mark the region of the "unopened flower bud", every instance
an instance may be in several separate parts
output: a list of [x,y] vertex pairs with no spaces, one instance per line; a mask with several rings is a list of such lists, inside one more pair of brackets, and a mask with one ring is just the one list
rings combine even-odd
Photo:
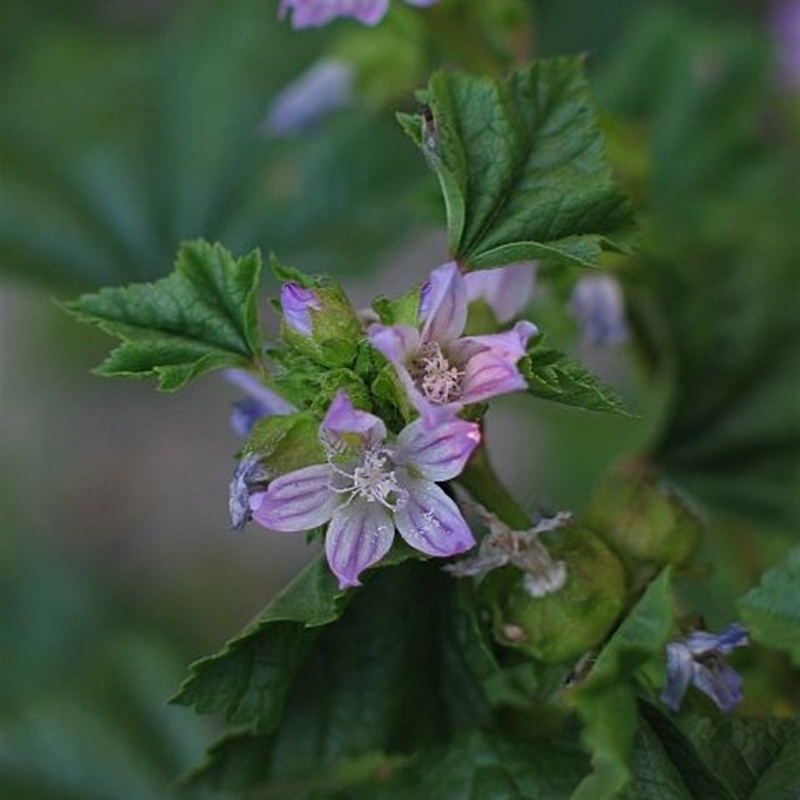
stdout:
[[[510,564],[492,571],[478,588],[491,610],[495,635],[502,644],[514,647],[543,662],[556,663],[576,658],[601,641],[608,633],[622,610],[625,592],[624,573],[620,562],[595,534],[585,527],[572,523],[542,535],[552,562],[549,572],[524,571]],[[563,580],[563,584],[553,592],[550,587]]]
[[362,335],[361,328],[356,311],[338,286],[326,284],[312,287],[304,286],[296,281],[287,281],[281,288],[280,301],[283,314],[283,336],[287,343],[294,349],[329,367],[341,367],[350,365],[355,359],[358,343]]

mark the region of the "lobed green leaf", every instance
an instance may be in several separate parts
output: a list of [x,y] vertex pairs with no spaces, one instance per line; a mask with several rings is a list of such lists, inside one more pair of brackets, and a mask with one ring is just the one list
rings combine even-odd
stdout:
[[584,367],[559,351],[539,345],[535,345],[518,363],[518,367],[528,384],[528,391],[535,396],[565,405],[574,406],[588,410],[606,412],[628,416],[622,400],[614,390],[604,384]]
[[65,309],[82,321],[99,327],[122,342],[95,371],[106,376],[158,376],[160,390],[174,391],[204,372],[221,367],[249,365],[260,358],[261,345],[259,335],[256,298],[261,268],[260,254],[256,251],[236,260],[221,246],[198,240],[181,245],[173,274],[154,282],[105,289],[64,304]]
[[594,120],[583,70],[583,58],[541,60],[501,81],[456,74],[436,73],[421,97],[428,107],[422,116],[400,116],[401,124],[419,145],[439,179],[446,206],[449,247],[456,260],[474,269],[531,259],[583,266],[594,266],[602,250],[625,250],[633,236],[632,210],[613,181],[604,151],[604,142]]

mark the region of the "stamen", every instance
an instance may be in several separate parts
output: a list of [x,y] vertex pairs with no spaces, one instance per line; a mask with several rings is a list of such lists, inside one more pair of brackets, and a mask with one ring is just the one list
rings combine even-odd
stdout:
[[442,404],[456,400],[461,396],[462,389],[461,385],[465,372],[452,365],[442,352],[440,345],[436,342],[427,342],[420,350],[411,369],[412,377],[425,396],[431,401],[438,404]]
[[337,493],[349,495],[344,505],[349,503],[356,497],[363,497],[369,502],[377,502],[393,512],[407,502],[407,491],[399,485],[394,469],[390,468],[390,455],[386,449],[365,450],[359,464],[350,471],[339,466],[329,457],[329,461],[335,473],[347,479],[349,485],[338,487],[331,485],[331,490]]

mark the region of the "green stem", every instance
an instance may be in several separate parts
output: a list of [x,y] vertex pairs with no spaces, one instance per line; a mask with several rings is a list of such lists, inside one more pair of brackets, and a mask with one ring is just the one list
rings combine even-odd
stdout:
[[485,448],[482,444],[475,452],[458,480],[467,490],[473,498],[514,530],[525,530],[531,527],[531,520],[500,480],[490,462]]

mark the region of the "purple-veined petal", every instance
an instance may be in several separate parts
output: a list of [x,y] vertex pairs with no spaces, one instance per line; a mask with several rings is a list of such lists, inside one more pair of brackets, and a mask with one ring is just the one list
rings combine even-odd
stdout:
[[336,508],[341,502],[341,496],[331,490],[332,467],[328,464],[314,465],[282,475],[271,482],[265,491],[253,493],[250,498],[250,507],[253,519],[263,526],[272,530],[289,532],[310,530],[328,521]]
[[461,400],[463,404],[470,404],[483,401],[492,397],[521,390],[527,388],[527,383],[515,365],[516,359],[510,360],[489,350],[484,350],[472,357],[466,365],[462,386]]
[[711,662],[709,666],[694,662],[693,682],[695,686],[709,697],[724,713],[730,713],[743,698],[741,677],[733,668],[718,659]]
[[319,310],[321,307],[321,302],[316,292],[312,289],[307,288],[294,281],[289,281],[282,285],[280,293],[280,302],[285,321],[294,331],[305,336],[310,336],[313,331],[310,309]]
[[678,710],[688,687],[692,680],[694,667],[694,661],[691,653],[685,645],[679,642],[673,642],[666,645],[666,680],[664,688],[660,695],[662,702],[674,711]]
[[284,17],[288,10],[292,10],[292,26],[296,29],[322,26],[336,18],[342,16],[354,18],[367,25],[374,25],[381,21],[389,8],[389,0],[282,0],[279,10],[279,16]]
[[318,61],[289,84],[275,97],[270,106],[262,128],[268,135],[281,136],[305,130],[334,110],[348,105],[352,102],[355,73],[354,68],[339,59],[325,58]]
[[398,530],[403,538],[409,545],[426,554],[444,557],[464,552],[476,544],[473,535],[456,504],[438,485],[423,478],[412,478],[398,474],[398,482],[408,493],[407,502],[394,512],[394,520]]
[[421,418],[414,421],[402,430],[396,440],[394,460],[399,464],[413,466],[422,477],[430,481],[439,482],[452,479],[462,472],[467,461],[480,442],[480,429],[477,424],[460,419],[451,414],[443,415],[432,424]]
[[359,585],[359,575],[363,570],[376,563],[390,550],[393,541],[395,528],[388,510],[379,503],[356,498],[351,503],[342,506],[336,510],[328,527],[325,540],[326,556],[331,569],[339,580],[340,588]]
[[475,270],[464,275],[468,302],[472,302],[482,297],[490,307],[499,323],[508,322],[525,308],[531,298],[535,282],[536,265],[532,262],[521,262],[493,269]]
[[412,327],[401,325],[387,326],[377,323],[370,326],[367,335],[371,345],[386,357],[396,367],[403,366],[418,352],[421,343],[418,331]]
[[424,309],[425,316],[421,334],[422,343],[434,341],[445,345],[456,340],[463,333],[467,317],[467,295],[465,282],[455,262],[450,262],[437,268],[431,272],[428,283],[421,296],[421,305]]
[[320,433],[326,440],[335,442],[348,434],[355,435],[361,438],[365,446],[376,444],[384,440],[387,432],[383,421],[371,413],[355,408],[344,390],[339,389],[320,426]]
[[500,356],[515,363],[526,353],[528,340],[538,333],[538,327],[533,323],[523,320],[518,322],[509,330],[501,333],[464,337],[457,342],[453,350],[459,354],[466,353],[472,354],[479,349],[487,349]]

